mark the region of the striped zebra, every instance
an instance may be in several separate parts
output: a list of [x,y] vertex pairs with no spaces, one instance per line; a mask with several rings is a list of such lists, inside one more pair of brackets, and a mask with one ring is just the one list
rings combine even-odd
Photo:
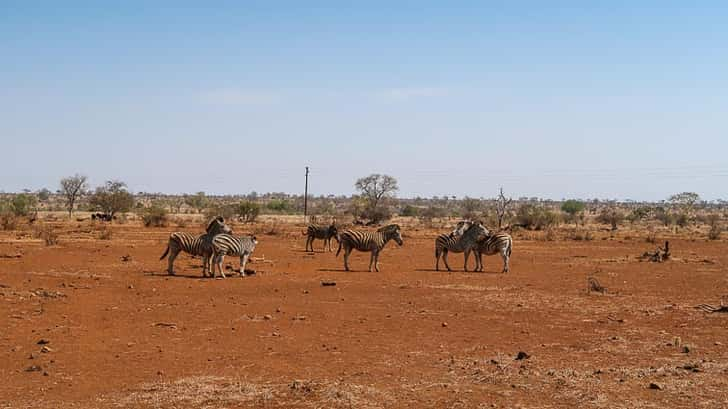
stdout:
[[317,239],[324,240],[324,250],[332,251],[331,246],[331,237],[338,239],[338,232],[334,221],[329,226],[325,226],[310,224],[307,229],[307,234],[306,251],[314,252],[313,245],[314,240]]
[[439,263],[441,256],[448,271],[452,271],[449,266],[447,258],[448,252],[459,253],[464,253],[464,270],[468,272],[467,263],[470,253],[474,249],[478,240],[484,237],[488,234],[487,228],[480,222],[463,221],[459,223],[457,227],[452,233],[439,235],[435,241],[436,270],[439,271]]
[[225,278],[222,266],[225,255],[240,256],[240,265],[239,274],[245,277],[245,266],[249,258],[253,252],[258,242],[256,236],[247,236],[235,237],[229,234],[220,234],[215,236],[212,240],[213,257],[212,275],[214,279],[215,273],[214,268],[217,264],[218,270],[223,278]]
[[500,254],[503,260],[503,273],[509,272],[509,260],[511,255],[513,239],[508,233],[499,232],[499,233],[490,234],[483,239],[479,240],[475,248],[476,264],[476,271],[483,271],[482,254],[491,255]]
[[346,230],[342,232],[339,237],[339,246],[336,254],[337,258],[343,246],[344,250],[344,266],[346,271],[350,271],[348,261],[352,248],[364,252],[371,252],[369,268],[370,273],[372,269],[373,264],[376,271],[379,272],[378,261],[379,254],[388,242],[393,239],[400,247],[403,243],[400,226],[396,224],[392,224],[383,227],[374,232],[368,232],[353,230]]
[[231,233],[232,231],[230,227],[226,225],[222,216],[217,216],[209,222],[206,229],[206,233],[198,236],[184,232],[177,232],[170,234],[168,245],[164,253],[160,258],[161,261],[169,254],[167,273],[171,275],[175,274],[173,268],[174,261],[181,251],[188,253],[193,256],[203,256],[203,278],[210,269],[210,260],[212,253],[212,239],[215,235],[223,233]]

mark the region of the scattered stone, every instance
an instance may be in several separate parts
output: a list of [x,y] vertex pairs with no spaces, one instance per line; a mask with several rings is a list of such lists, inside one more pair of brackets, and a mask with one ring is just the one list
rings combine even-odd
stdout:
[[46,345],[50,343],[50,341],[45,339],[41,339],[36,343],[39,345]]
[[281,311],[280,307],[276,308],[276,313],[280,313]]
[[131,283],[127,288],[130,289],[134,289],[134,287]]
[[49,353],[53,351],[52,349],[47,346],[43,346],[40,350],[41,353]]
[[442,322],[442,327],[447,327],[448,325],[448,323],[446,322]]
[[44,371],[43,374],[43,376],[49,376],[49,373]]
[[714,344],[716,346],[721,346],[724,344],[718,341],[715,341]]
[[653,382],[649,384],[649,389],[658,390],[664,390],[664,385],[658,383]]
[[684,345],[682,348],[682,352],[685,353],[690,353],[693,349],[693,347],[689,345]]
[[672,343],[672,345],[676,347],[680,347],[681,345],[681,338],[679,337],[674,337]]
[[323,286],[336,286],[336,282],[334,281],[322,281],[321,284]]
[[42,367],[38,365],[33,365],[25,369],[26,372],[37,372],[42,371]]
[[263,316],[264,320],[271,320],[272,318],[272,316],[268,314],[267,314]]
[[281,336],[280,333],[276,332],[274,332],[270,335],[274,337],[279,337]]
[[530,358],[530,355],[522,351],[519,351],[515,359],[516,360],[522,360]]
[[124,262],[128,262],[132,260],[132,258],[129,254],[121,256],[121,261]]

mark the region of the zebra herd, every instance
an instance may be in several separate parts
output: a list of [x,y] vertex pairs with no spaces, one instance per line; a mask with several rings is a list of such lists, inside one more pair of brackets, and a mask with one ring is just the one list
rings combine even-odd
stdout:
[[[447,234],[441,234],[435,239],[436,270],[439,270],[439,263],[441,256],[448,271],[452,271],[447,260],[447,253],[464,253],[464,270],[468,271],[467,263],[471,252],[475,254],[475,271],[483,271],[482,256],[500,254],[503,260],[503,273],[508,272],[513,240],[511,236],[504,232],[491,233],[481,222],[465,220],[459,222],[454,230]],[[371,252],[369,270],[372,271],[372,265],[378,273],[378,256],[388,241],[393,240],[399,245],[403,244],[400,225],[392,224],[381,228],[374,232],[351,230],[345,230],[339,233],[334,223],[328,226],[308,225],[307,233],[306,251],[313,251],[313,240],[318,239],[324,239],[324,251],[327,245],[330,252],[330,239],[334,238],[339,241],[339,246],[336,256],[344,249],[344,270],[349,271],[349,255],[353,249],[364,252]]]
[[[255,236],[233,236],[231,228],[225,224],[223,217],[219,216],[212,219],[207,225],[206,233],[196,236],[189,233],[177,232],[170,234],[167,247],[160,260],[169,255],[167,273],[174,276],[173,262],[181,251],[203,258],[203,277],[209,275],[214,278],[216,265],[221,277],[226,278],[222,266],[225,255],[240,257],[240,275],[245,276],[245,265],[255,249],[258,242]],[[491,255],[500,254],[503,261],[503,273],[508,272],[513,240],[509,234],[502,232],[491,233],[482,222],[465,220],[459,222],[453,231],[438,236],[435,240],[435,267],[439,272],[439,264],[441,257],[448,271],[452,271],[447,260],[448,253],[464,253],[464,270],[468,272],[468,261],[470,254],[474,252],[475,264],[475,271],[483,271],[482,255]],[[344,269],[349,272],[349,258],[353,249],[370,254],[369,272],[374,268],[379,273],[379,255],[389,241],[393,240],[400,246],[404,245],[400,225],[390,224],[372,232],[349,229],[339,231],[334,222],[327,226],[311,224],[306,231],[306,251],[313,251],[313,243],[316,239],[324,240],[324,250],[331,251],[331,238],[336,239],[339,245],[336,256],[344,249]]]

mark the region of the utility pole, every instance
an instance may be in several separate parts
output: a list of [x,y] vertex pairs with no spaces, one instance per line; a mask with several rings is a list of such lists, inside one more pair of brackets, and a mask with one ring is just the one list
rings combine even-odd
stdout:
[[305,182],[304,204],[304,222],[306,222],[307,218],[307,205],[308,189],[308,185],[309,167],[307,166],[306,165]]

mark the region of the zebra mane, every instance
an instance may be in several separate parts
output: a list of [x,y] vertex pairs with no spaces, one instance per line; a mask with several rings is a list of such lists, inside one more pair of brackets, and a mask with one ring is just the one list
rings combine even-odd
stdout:
[[213,229],[213,225],[216,224],[224,224],[224,218],[221,216],[217,216],[212,219],[211,219],[207,225],[206,230],[208,233]]
[[377,232],[390,232],[398,230],[400,230],[400,226],[397,224],[392,224],[385,226],[378,229],[377,228]]

